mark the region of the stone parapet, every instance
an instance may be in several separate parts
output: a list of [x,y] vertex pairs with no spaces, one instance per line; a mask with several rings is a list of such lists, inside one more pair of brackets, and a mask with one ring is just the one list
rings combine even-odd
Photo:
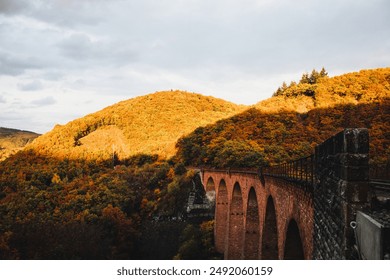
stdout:
[[354,233],[349,223],[355,219],[357,211],[369,207],[371,198],[369,183],[369,139],[368,130],[364,128],[358,128],[354,129],[345,129],[316,147],[314,173],[315,173],[314,194],[314,259],[351,259],[355,258],[354,247]]

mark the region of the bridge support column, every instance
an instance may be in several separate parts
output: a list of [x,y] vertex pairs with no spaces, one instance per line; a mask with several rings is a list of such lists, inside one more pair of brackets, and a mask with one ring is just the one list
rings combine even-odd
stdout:
[[258,203],[256,195],[254,188],[251,188],[249,194],[246,213],[245,234],[245,239],[243,255],[244,259],[258,259],[259,257],[260,226],[259,217],[259,210]]
[[371,198],[369,186],[369,167],[368,163],[369,157],[369,138],[367,129],[345,129],[345,130],[330,138],[316,148],[315,155],[315,176],[316,180],[314,190],[314,259],[351,259],[355,258],[354,250],[353,246],[354,242],[354,233],[349,223],[354,220],[356,215],[357,210],[369,207]]
[[215,246],[218,253],[224,253],[225,249],[225,245],[228,229],[229,208],[228,205],[228,193],[225,181],[221,180],[218,188],[218,192],[216,201],[215,218],[215,230],[214,234],[215,240]]
[[238,260],[243,258],[244,232],[244,222],[243,203],[242,192],[239,184],[235,183],[233,190],[232,196],[229,213],[228,231],[225,253],[225,259],[229,259]]

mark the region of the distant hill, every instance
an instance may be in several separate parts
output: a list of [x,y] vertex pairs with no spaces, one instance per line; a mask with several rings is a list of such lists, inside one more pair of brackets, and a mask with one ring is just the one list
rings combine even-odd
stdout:
[[327,77],[322,77],[312,84],[303,82],[293,83],[289,86],[284,86],[277,91],[274,96],[237,115],[208,126],[198,128],[189,135],[179,140],[178,145],[178,157],[187,165],[205,165],[219,167],[241,167],[260,166],[266,164],[275,164],[300,158],[311,154],[315,146],[344,128],[351,127],[365,127],[369,129],[370,137],[370,163],[384,164],[390,160],[390,67],[385,69],[365,70],[355,73],[351,73],[331,78]]
[[24,148],[24,146],[39,136],[39,134],[33,132],[21,130],[0,127],[0,162],[13,154]]
[[135,98],[117,103],[100,111],[72,121],[65,125],[58,125],[51,131],[36,139],[29,147],[41,153],[61,157],[95,159],[107,159],[115,153],[122,159],[137,154],[156,154],[164,158],[169,157],[175,154],[175,144],[179,137],[189,133],[199,126],[203,126],[234,115],[244,110],[245,106],[238,105],[219,99],[198,94],[179,91],[164,91]]

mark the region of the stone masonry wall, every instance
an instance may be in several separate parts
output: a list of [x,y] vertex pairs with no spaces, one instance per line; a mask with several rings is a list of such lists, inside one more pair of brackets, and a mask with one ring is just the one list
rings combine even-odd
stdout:
[[370,202],[368,153],[369,151],[369,138],[367,129],[345,129],[345,130],[330,138],[316,148],[315,155],[314,211],[314,246],[313,259],[355,259],[353,246],[354,242],[354,234],[349,222],[355,220],[356,211],[369,207]]

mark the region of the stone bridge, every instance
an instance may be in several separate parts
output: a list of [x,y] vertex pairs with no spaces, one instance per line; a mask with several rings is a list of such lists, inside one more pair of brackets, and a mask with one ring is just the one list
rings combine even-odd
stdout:
[[282,165],[256,170],[231,170],[201,169],[200,175],[207,194],[215,197],[215,244],[217,251],[224,254],[225,259],[348,259],[354,256],[354,232],[349,223],[355,220],[357,211],[370,207],[370,199],[368,155],[368,129],[346,129],[318,146],[312,156]]

